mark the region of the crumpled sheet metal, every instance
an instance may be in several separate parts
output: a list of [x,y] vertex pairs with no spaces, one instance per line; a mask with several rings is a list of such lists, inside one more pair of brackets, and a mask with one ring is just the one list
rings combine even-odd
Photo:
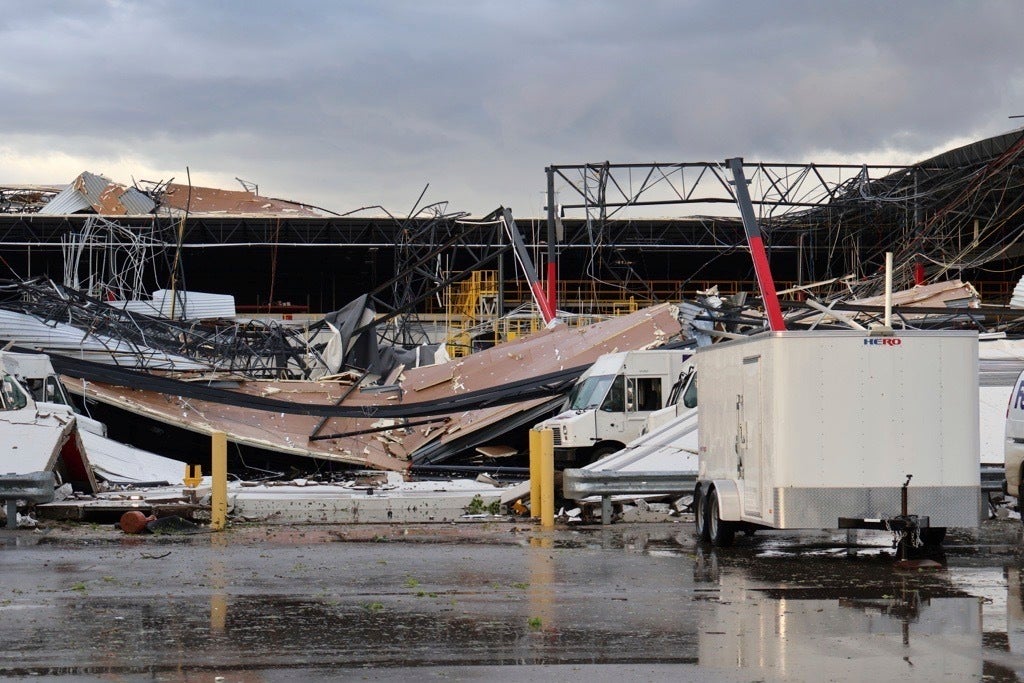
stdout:
[[[395,425],[395,429],[321,441],[308,441],[320,419],[313,417],[262,412],[92,382],[84,385],[80,380],[65,379],[70,391],[167,423],[203,433],[226,431],[229,440],[284,453],[321,458],[380,469],[406,470],[415,451],[434,440],[450,441],[498,422],[546,399],[449,414],[449,421],[404,428],[395,420],[374,418],[374,406],[431,401],[441,402],[471,391],[493,387],[563,369],[589,364],[605,353],[654,347],[679,335],[680,329],[675,307],[663,304],[585,327],[573,328],[560,324],[512,342],[504,343],[445,364],[406,370],[398,382],[402,391],[352,392],[341,405],[366,407],[366,418],[330,418],[320,430],[320,434],[345,433]],[[337,382],[244,381],[237,391],[305,403],[335,404],[349,385]]]

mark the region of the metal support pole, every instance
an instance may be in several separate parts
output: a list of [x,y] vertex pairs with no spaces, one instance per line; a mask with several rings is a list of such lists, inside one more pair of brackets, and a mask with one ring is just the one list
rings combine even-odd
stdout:
[[223,530],[226,524],[227,504],[227,449],[226,432],[216,431],[211,434],[212,452],[212,482],[211,505],[211,529],[218,531]]
[[891,328],[892,306],[892,284],[893,256],[893,252],[886,252],[885,257],[885,279],[884,302],[884,328]]
[[541,484],[540,501],[541,523],[543,527],[550,528],[554,526],[554,479],[553,434],[552,428],[540,430],[540,460]]
[[601,497],[601,522],[602,526],[610,525],[611,523],[612,510],[611,495],[605,495]]
[[525,244],[514,221],[511,210],[504,208],[502,215],[505,228],[512,244],[516,256],[527,280],[545,324],[551,323],[555,316],[554,310],[550,305],[550,296],[545,294],[543,287]]
[[756,220],[743,169],[743,158],[732,158],[725,161],[730,169],[734,180],[734,189],[737,205],[740,212],[752,258],[757,279],[770,329],[774,331],[781,331],[786,329],[764,246],[760,228]]
[[547,177],[547,252],[547,288],[548,304],[552,312],[557,316],[557,264],[556,247],[557,237],[555,211],[554,168],[548,167],[546,171]]
[[7,520],[6,529],[18,529],[17,516],[17,499],[8,499],[6,503]]

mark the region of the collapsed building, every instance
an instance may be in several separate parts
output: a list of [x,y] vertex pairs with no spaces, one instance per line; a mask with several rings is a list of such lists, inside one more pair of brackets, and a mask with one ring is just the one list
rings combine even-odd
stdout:
[[[762,328],[741,220],[731,215],[649,218],[642,212],[734,206],[735,198],[723,163],[605,164],[550,165],[547,217],[513,220],[507,208],[476,219],[440,203],[417,205],[403,217],[374,206],[345,214],[261,195],[251,182],[236,192],[161,181],[122,185],[87,171],[65,186],[0,186],[0,262],[8,278],[0,289],[1,338],[11,338],[14,325],[43,326],[54,351],[94,360],[106,353],[119,365],[155,370],[227,373],[213,379],[246,394],[287,390],[256,380],[310,381],[339,372],[350,389],[313,389],[309,394],[329,402],[346,400],[364,407],[401,404],[400,394],[437,370],[416,367],[503,344],[496,354],[513,353],[515,340],[545,337],[534,308],[583,325],[708,291],[730,296],[713,312],[697,301],[682,306],[684,324],[729,336]],[[1024,148],[1024,131],[1011,131],[908,166],[745,163],[773,269],[795,325],[826,326],[877,314],[883,254],[896,252],[896,287],[936,287],[945,292],[901,319],[908,325],[950,325],[1016,333],[1022,316],[1007,307],[1019,262],[1019,157]],[[264,432],[235,440],[242,446],[389,469],[427,466],[472,454],[502,452],[500,427],[465,429],[472,418],[444,426],[403,422],[381,424],[378,414],[344,426],[316,422],[285,429],[268,419]],[[180,392],[153,438],[172,428],[206,434],[215,427],[214,408]],[[78,392],[101,410],[148,402],[95,377]],[[552,398],[507,411],[505,426],[523,428],[558,401]],[[622,345],[594,343],[571,354],[578,363]],[[555,343],[546,351],[563,371],[565,348]],[[655,340],[632,338],[629,348],[644,348]],[[416,443],[414,426],[436,438]],[[210,322],[233,313],[245,322]],[[396,355],[416,348],[416,361]],[[472,430],[488,438],[461,439]],[[459,386],[453,374],[438,382]],[[516,381],[504,374],[493,383]]]
[[[47,204],[59,193],[36,186],[0,186],[0,255],[7,277],[56,276],[64,271],[61,240],[80,231],[90,215],[102,215],[133,231],[150,235],[165,248],[145,283],[146,291],[167,288],[180,240],[187,289],[234,295],[241,312],[293,314],[336,310],[367,290],[366,284],[398,279],[388,296],[397,306],[412,300],[417,292],[403,291],[402,274],[413,269],[449,272],[470,270],[482,263],[501,274],[497,313],[507,313],[531,298],[515,275],[514,255],[508,250],[495,257],[474,245],[493,244],[493,225],[467,222],[465,213],[449,211],[445,202],[421,206],[400,217],[375,206],[344,214],[258,195],[254,190],[230,191],[191,187],[169,182],[122,189],[123,202],[111,208],[113,192],[94,192],[74,203]],[[780,290],[838,278],[835,291],[852,290],[859,296],[876,294],[883,253],[896,253],[896,288],[954,278],[972,283],[986,303],[1006,305],[1018,278],[1021,225],[1019,214],[1022,130],[991,137],[908,166],[888,165],[747,162],[745,168]],[[559,307],[572,312],[613,312],[658,301],[676,300],[717,284],[723,294],[755,290],[739,217],[732,215],[684,215],[735,204],[721,161],[653,164],[558,164],[550,166],[548,216],[517,218],[539,273],[546,274],[551,260],[556,261]],[[436,297],[420,302],[418,313],[444,314],[445,302]],[[456,234],[462,239],[427,265],[429,252]],[[140,213],[138,193],[155,202],[152,211]],[[313,282],[303,275],[312,272],[323,274]],[[649,217],[655,212],[676,217]]]

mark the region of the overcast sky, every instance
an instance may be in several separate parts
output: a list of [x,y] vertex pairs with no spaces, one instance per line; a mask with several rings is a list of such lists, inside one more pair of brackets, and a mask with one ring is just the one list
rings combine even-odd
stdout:
[[542,214],[545,165],[608,161],[615,163],[721,160],[738,154],[750,161],[907,162],[1020,125],[1007,116],[1024,113],[1024,2],[819,2],[774,2],[546,0],[453,0],[280,2],[163,0],[88,2],[31,0],[6,4],[0,20],[0,183],[62,183],[86,169],[121,182],[175,178],[183,183],[188,166],[194,183],[240,190],[235,176],[259,183],[261,194],[304,201],[341,212],[377,203],[404,214],[428,182],[427,202],[448,200],[450,209],[483,214],[500,205],[511,206],[519,217]]

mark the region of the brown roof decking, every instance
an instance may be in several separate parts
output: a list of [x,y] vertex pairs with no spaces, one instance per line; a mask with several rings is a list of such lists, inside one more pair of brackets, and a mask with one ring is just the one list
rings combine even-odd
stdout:
[[161,199],[161,208],[182,212],[188,210],[189,214],[262,215],[277,215],[295,217],[319,217],[323,215],[310,207],[294,202],[264,197],[249,192],[192,186],[170,183],[166,187]]
[[[201,433],[225,430],[230,441],[275,451],[381,469],[406,470],[414,453],[427,444],[451,442],[475,431],[490,427],[548,400],[542,399],[439,416],[451,420],[405,428],[397,420],[373,418],[373,406],[443,402],[475,390],[498,387],[512,382],[591,363],[601,354],[656,346],[679,335],[680,326],[673,306],[663,304],[585,327],[573,328],[560,324],[515,341],[505,343],[445,364],[406,370],[400,380],[401,392],[352,392],[341,405],[367,408],[366,418],[330,418],[318,432],[322,434],[341,434],[394,425],[395,429],[320,441],[309,441],[320,418],[259,411],[94,382],[65,379],[70,391],[159,421]],[[302,403],[335,404],[349,384],[330,381],[243,381],[238,391]]]

